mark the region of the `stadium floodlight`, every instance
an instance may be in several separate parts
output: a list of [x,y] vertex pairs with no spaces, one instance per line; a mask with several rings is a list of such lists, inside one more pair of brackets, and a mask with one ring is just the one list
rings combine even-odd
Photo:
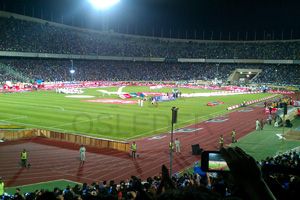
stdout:
[[104,10],[108,9],[120,2],[120,0],[89,0],[89,1],[93,7],[97,9]]
[[73,70],[72,68],[70,71],[71,74],[74,74],[75,72],[74,68]]

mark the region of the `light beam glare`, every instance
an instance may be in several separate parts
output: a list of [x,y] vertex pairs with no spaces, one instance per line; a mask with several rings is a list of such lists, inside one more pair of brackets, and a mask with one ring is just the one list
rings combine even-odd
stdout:
[[110,8],[120,2],[120,0],[89,0],[89,1],[94,8],[102,10],[106,10]]

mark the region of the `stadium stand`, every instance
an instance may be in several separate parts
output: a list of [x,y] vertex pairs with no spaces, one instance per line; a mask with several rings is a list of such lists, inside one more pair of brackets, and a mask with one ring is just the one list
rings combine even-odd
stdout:
[[91,55],[112,56],[147,57],[188,58],[200,58],[257,59],[299,59],[300,51],[300,41],[273,41],[241,42],[200,41],[175,40],[141,37],[134,37],[126,35],[107,33],[93,32],[85,30],[80,31],[69,28],[58,27],[46,22],[40,23],[11,18],[0,18],[0,25],[2,30],[0,34],[0,50],[5,51],[31,52],[44,53],[69,54]]
[[[174,81],[183,80],[211,80],[216,78],[225,82],[232,71],[238,68],[254,68],[263,70],[253,82],[258,83],[299,84],[299,69],[290,59],[299,59],[300,51],[299,41],[295,40],[287,41],[200,41],[145,37],[120,34],[109,32],[100,32],[70,27],[32,18],[6,13],[1,11],[0,24],[2,28],[0,35],[1,66],[0,81],[20,81],[40,79],[47,81],[65,81],[70,80],[70,56],[81,55],[74,61],[76,69],[76,80],[131,80],[135,81],[142,80],[146,81],[151,80],[155,81],[170,80]],[[190,58],[205,59],[200,62],[191,62]],[[180,58],[187,59],[187,62],[179,62]],[[227,59],[234,60],[229,63],[221,59]],[[208,63],[206,59],[215,60]],[[56,59],[46,59],[52,56]],[[277,59],[283,59],[279,63]],[[253,59],[250,63],[248,59]],[[262,63],[260,59],[264,59]],[[240,59],[247,59],[238,61]]]
[[279,199],[293,199],[293,197],[299,193],[296,189],[300,187],[299,173],[300,171],[300,159],[299,148],[294,150],[274,156],[275,157],[268,157],[260,162],[263,171],[264,177],[267,183],[274,194]]
[[[300,69],[290,65],[282,65],[279,67],[276,65],[261,65],[239,64],[224,64],[192,63],[175,63],[141,62],[119,61],[104,61],[98,60],[94,61],[82,60],[74,61],[75,72],[74,77],[76,81],[92,81],[96,80],[125,81],[169,81],[192,80],[212,80],[216,78],[226,83],[229,74],[237,67],[248,68],[255,68],[262,69],[262,73],[255,79],[254,83],[294,84],[300,84],[300,80],[298,76],[300,73]],[[0,59],[0,70],[4,71],[0,75],[1,81],[18,81],[42,79],[46,81],[68,81],[72,78],[69,71],[71,68],[69,60],[39,59],[27,59],[7,58],[5,59]],[[11,69],[20,73],[10,73]],[[8,65],[10,70],[3,70],[8,68]]]
[[[0,18],[0,51],[19,52],[88,55],[130,57],[188,58],[223,59],[300,59],[300,41],[267,41],[245,42],[230,42],[171,40],[154,38],[134,37],[118,34],[100,33],[55,26],[49,23],[40,23],[12,18]],[[79,59],[74,61],[74,79],[78,81],[107,80],[117,81],[121,80],[132,81],[160,81],[201,80],[212,80],[216,78],[225,82],[231,71],[237,68],[253,68],[262,69],[262,73],[255,79],[255,83],[300,84],[299,74],[300,70],[292,65],[282,64],[234,64],[158,62],[145,62]],[[108,182],[104,181],[97,183],[78,185],[73,188],[68,187],[63,190],[56,189],[52,192],[41,190],[30,193],[25,196],[18,194],[6,199],[55,199],[62,196],[66,199],[219,199],[232,196],[243,199],[244,195],[230,183],[226,183],[227,175],[215,174],[209,176],[205,173],[169,178],[163,166],[162,176],[149,178],[144,183],[138,177],[133,177],[128,181],[122,181],[118,185],[113,181]],[[70,71],[70,60],[63,57],[59,59],[31,58],[21,58],[2,56],[0,60],[0,82],[7,81],[27,81],[41,79],[48,81],[71,81]],[[277,199],[294,199],[297,193],[296,188],[299,188],[299,178],[289,175],[270,174],[268,169],[268,173],[264,172],[264,177]],[[299,169],[299,153],[294,152],[267,159],[261,162],[262,167],[272,165]],[[164,186],[164,192],[161,191]]]

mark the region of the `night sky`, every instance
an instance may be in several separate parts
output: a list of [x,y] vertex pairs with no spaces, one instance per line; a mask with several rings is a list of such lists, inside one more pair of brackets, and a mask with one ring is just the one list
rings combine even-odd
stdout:
[[112,29],[118,32],[134,34],[149,35],[179,38],[216,39],[245,39],[249,40],[254,39],[290,39],[290,37],[296,38],[300,33],[300,1],[284,0],[122,0],[118,5],[111,9],[106,11],[97,11],[90,6],[86,0],[1,0],[0,6],[1,10],[5,10],[36,17],[76,26],[98,29]]

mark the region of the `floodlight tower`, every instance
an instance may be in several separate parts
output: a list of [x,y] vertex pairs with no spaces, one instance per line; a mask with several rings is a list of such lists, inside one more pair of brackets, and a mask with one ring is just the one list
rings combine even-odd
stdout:
[[95,10],[100,11],[101,16],[102,20],[102,30],[108,30],[108,18],[107,14],[109,13],[105,12],[109,10],[113,7],[121,1],[122,0],[87,0]]

